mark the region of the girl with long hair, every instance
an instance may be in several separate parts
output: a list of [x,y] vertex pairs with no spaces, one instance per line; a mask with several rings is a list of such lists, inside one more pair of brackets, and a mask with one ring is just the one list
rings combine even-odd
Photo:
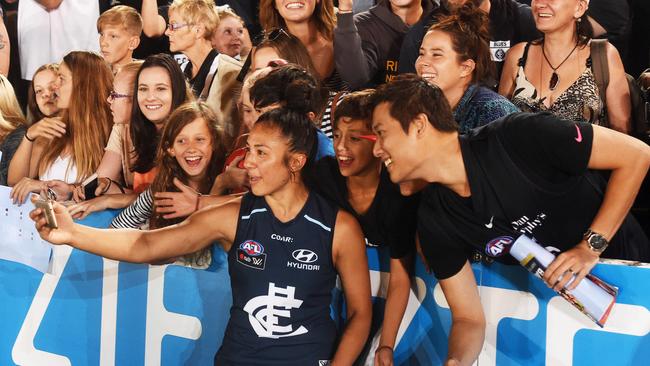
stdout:
[[[181,106],[173,112],[163,130],[157,154],[157,164],[159,171],[150,188],[139,195],[136,201],[119,214],[112,222],[110,228],[141,228],[148,222],[149,229],[154,229],[176,224],[183,219],[167,219],[154,211],[153,194],[157,192],[179,191],[174,181],[182,183],[199,194],[208,194],[216,176],[224,164],[225,148],[223,144],[223,133],[218,129],[216,117],[209,107],[204,102],[191,102]],[[201,254],[188,258],[188,262],[198,266],[206,265],[205,259],[209,257],[209,252],[205,247]]]
[[32,79],[30,88],[28,90],[28,110],[30,122],[36,122],[46,117],[50,117],[58,113],[59,109],[56,102],[56,96],[54,90],[54,86],[58,77],[59,64],[44,64],[36,70]]
[[[341,210],[312,190],[313,180],[311,170],[315,162],[316,144],[316,128],[305,114],[278,107],[260,116],[248,138],[245,165],[250,178],[251,192],[241,197],[199,211],[181,223],[152,231],[124,230],[101,230],[75,224],[66,209],[56,202],[54,210],[58,224],[58,229],[47,228],[43,210],[35,210],[30,214],[44,240],[57,244],[67,244],[108,258],[133,262],[158,262],[195,252],[218,242],[228,254],[233,303],[223,342],[215,358],[215,365],[251,365],[278,364],[292,366],[329,363],[349,365],[356,359],[367,337],[371,318],[370,287],[363,238],[358,224],[351,215]],[[330,314],[331,294],[339,275],[347,304],[347,324],[339,336]],[[288,305],[283,312],[281,323],[270,327],[264,310],[270,302],[281,300]]]
[[109,68],[98,54],[82,51],[73,51],[66,55],[60,65],[58,79],[55,85],[57,100],[57,107],[62,110],[61,117],[47,117],[31,126],[27,131],[9,167],[8,184],[14,186],[11,195],[14,202],[24,202],[29,192],[38,192],[48,188],[48,181],[57,180],[70,184],[81,182],[96,171],[103,155],[103,148],[108,140],[112,120],[110,110],[106,102],[111,89],[113,78]]
[[326,87],[336,92],[347,88],[335,68],[334,57],[333,32],[336,22],[332,0],[310,0],[303,2],[297,2],[289,0],[260,0],[260,11],[259,16],[262,27],[267,34],[281,30],[291,34],[298,38],[307,50],[317,72],[314,76],[321,80]]
[[[247,121],[254,123],[263,112],[282,107],[305,114],[313,124],[317,125],[326,101],[325,92],[320,86],[319,82],[303,68],[297,65],[287,64],[270,70],[262,69],[252,75],[252,85],[245,95],[254,108],[248,112]],[[156,194],[156,204],[161,213],[165,213],[169,217],[185,217],[201,207],[219,202],[221,198],[216,195],[222,195],[230,189],[237,190],[247,189],[247,178],[241,164],[241,152],[234,151],[232,155],[240,157],[233,160],[228,159],[228,165],[223,173],[218,176],[211,191],[212,196],[198,196],[190,190],[184,190],[180,193],[176,192],[164,192]],[[332,142],[321,130],[317,129],[316,160],[328,155],[333,156]],[[197,201],[196,208],[191,204]]]
[[[71,212],[76,216],[84,215],[109,208],[124,208],[133,202],[139,193],[143,192],[153,181],[157,172],[155,158],[161,132],[170,114],[183,103],[193,100],[192,96],[177,63],[171,56],[164,54],[157,54],[148,57],[136,73],[129,127],[129,137],[132,144],[132,149],[129,153],[130,170],[133,174],[133,192],[128,194],[112,194],[79,203],[70,207]],[[99,194],[106,188],[98,185]]]
[[26,129],[26,121],[19,104],[12,86],[5,76],[0,75],[0,185],[7,185],[7,173],[9,168],[9,164],[25,133]]

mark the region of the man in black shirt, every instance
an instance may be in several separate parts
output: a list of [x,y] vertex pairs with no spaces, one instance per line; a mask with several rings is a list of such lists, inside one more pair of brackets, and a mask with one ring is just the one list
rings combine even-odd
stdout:
[[[492,255],[485,245],[504,234],[530,236],[548,249],[561,252],[545,271],[544,280],[556,290],[563,288],[572,276],[562,274],[573,273],[577,277],[567,289],[572,290],[594,266],[610,242],[606,255],[627,259],[648,260],[650,251],[648,240],[628,212],[650,164],[650,147],[632,137],[598,126],[561,120],[550,114],[513,114],[463,136],[459,135],[449,107],[441,91],[420,78],[407,75],[378,88],[374,98],[373,129],[379,137],[373,151],[384,163],[393,182],[425,181],[429,185],[422,191],[418,219],[418,232],[424,258],[439,280],[452,312],[452,325],[449,341],[448,364],[469,364],[477,357],[482,345],[485,321],[474,277],[466,253],[474,249]],[[587,169],[611,170],[609,184],[603,186]]]

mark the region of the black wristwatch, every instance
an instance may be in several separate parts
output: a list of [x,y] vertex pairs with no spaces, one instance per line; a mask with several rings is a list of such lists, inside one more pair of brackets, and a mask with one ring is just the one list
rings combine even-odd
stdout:
[[584,240],[587,242],[588,246],[591,250],[600,254],[605,251],[609,244],[608,240],[604,236],[589,229],[583,235]]

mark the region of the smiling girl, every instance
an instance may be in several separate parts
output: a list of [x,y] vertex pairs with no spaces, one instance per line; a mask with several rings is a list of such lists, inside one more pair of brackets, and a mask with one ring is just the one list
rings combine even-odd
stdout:
[[[195,191],[201,194],[208,194],[215,178],[223,165],[225,152],[222,134],[217,128],[216,117],[206,104],[202,102],[190,102],[179,107],[170,117],[162,133],[161,142],[158,148],[157,161],[159,172],[153,182],[152,186],[139,195],[136,201],[119,214],[111,224],[111,228],[139,228],[149,222],[149,228],[153,229],[168,226],[182,221],[182,219],[166,219],[155,213],[152,198],[154,192],[178,191],[173,182],[175,177]],[[198,255],[192,263],[202,266],[205,255]]]
[[260,22],[264,30],[269,34],[275,30],[282,29],[298,38],[302,42],[310,56],[313,64],[318,74],[314,76],[321,80],[323,84],[332,91],[339,91],[347,88],[336,69],[334,59],[333,30],[336,22],[334,14],[333,0],[260,0]]
[[[103,195],[70,207],[71,213],[77,217],[83,217],[95,211],[99,211],[109,208],[124,208],[133,202],[139,193],[143,192],[153,181],[157,172],[155,163],[156,151],[161,132],[170,114],[180,105],[193,99],[188,89],[179,66],[171,56],[163,54],[158,54],[147,57],[135,76],[135,90],[132,96],[132,107],[129,128],[129,137],[132,143],[129,159],[131,172],[133,172],[133,194],[121,194]],[[105,189],[103,185],[97,188],[100,194]]]

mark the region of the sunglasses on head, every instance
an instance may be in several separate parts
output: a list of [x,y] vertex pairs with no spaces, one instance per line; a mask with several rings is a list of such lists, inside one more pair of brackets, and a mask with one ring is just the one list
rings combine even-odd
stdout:
[[131,95],[125,94],[121,94],[111,90],[108,97],[110,101],[114,101],[115,99],[124,98],[129,98],[133,96]]
[[276,40],[281,37],[285,37],[289,38],[290,37],[289,33],[282,28],[276,28],[266,32],[261,33],[256,39],[254,44],[258,44],[264,41],[268,42],[272,42]]

